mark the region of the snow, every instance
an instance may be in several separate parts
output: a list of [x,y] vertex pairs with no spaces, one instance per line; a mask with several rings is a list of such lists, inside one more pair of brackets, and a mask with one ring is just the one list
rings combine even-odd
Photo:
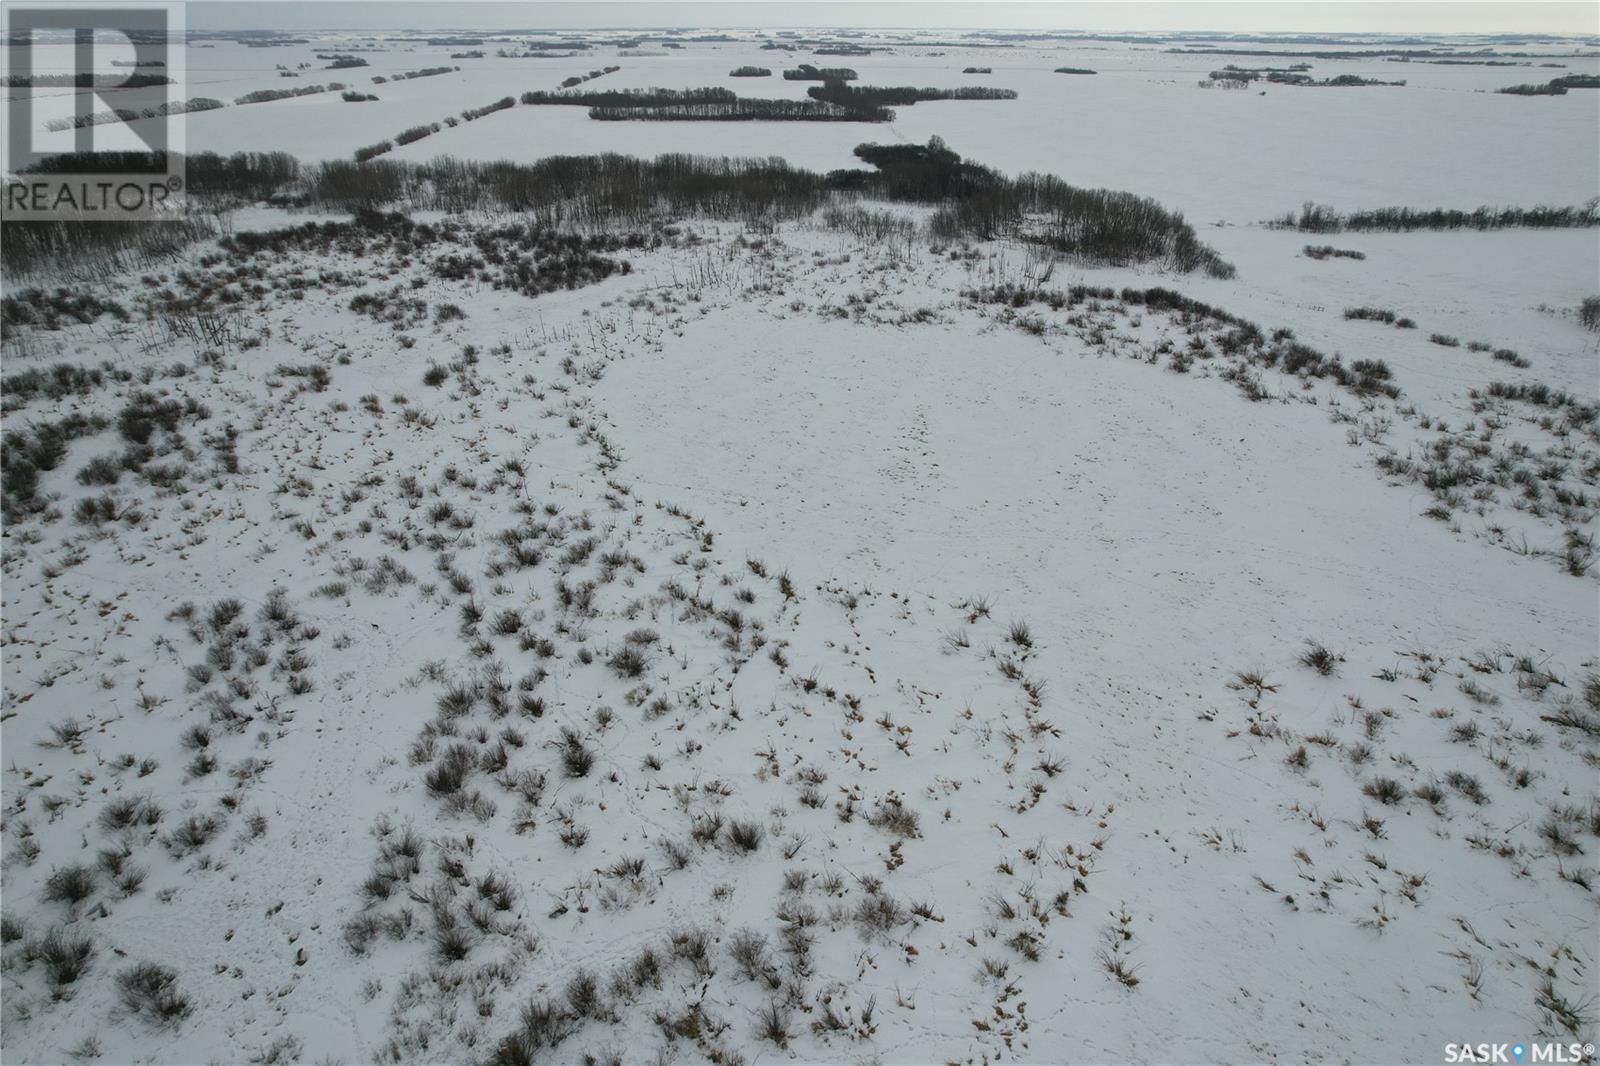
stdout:
[[[59,362],[129,372],[82,393],[7,402],[8,432],[91,411],[113,419],[42,476],[55,513],[8,521],[4,541],[4,914],[27,934],[4,945],[3,1046],[7,1062],[486,1061],[524,1008],[592,972],[603,1000],[547,1057],[685,1061],[1438,1061],[1449,1041],[1593,1038],[1596,849],[1597,575],[1564,568],[1566,531],[1594,535],[1595,428],[1548,408],[1469,395],[1492,381],[1547,384],[1596,401],[1600,344],[1572,312],[1598,281],[1593,231],[1304,235],[1251,224],[1309,197],[1338,205],[1580,202],[1595,189],[1593,94],[1515,101],[1468,90],[1531,78],[1519,69],[1351,64],[1412,82],[1405,89],[1271,89],[1267,97],[1194,89],[1204,58],[1113,47],[851,57],[864,82],[955,83],[949,68],[989,64],[1019,102],[920,104],[878,127],[590,123],[577,108],[516,108],[398,151],[524,157],[598,148],[780,153],[809,166],[846,165],[855,140],[939,133],[973,159],[1150,193],[1186,210],[1239,274],[1228,280],[1042,259],[1013,243],[866,245],[808,219],[766,232],[697,219],[661,249],[615,253],[632,271],[535,298],[430,271],[441,248],[350,255],[297,248],[246,261],[205,246],[97,287],[135,310],[188,273],[245,291],[220,357],[181,332],[182,314],[7,331],[5,378]],[[596,54],[572,60],[480,60],[462,73],[380,87],[381,106],[310,99],[191,116],[189,146],[336,155],[401,125],[618,60]],[[983,303],[964,293],[999,283],[1171,288],[1350,361],[1384,359],[1401,395],[1365,394],[1225,354],[1216,327],[1111,299],[1059,310]],[[79,484],[85,462],[124,449],[116,415],[144,387],[207,405],[150,465],[181,464],[180,485],[125,472],[112,488]],[[1552,465],[1532,509],[1519,479],[1438,493],[1377,463],[1433,455],[1441,440],[1514,465]],[[699,44],[676,56],[631,59],[596,86],[704,84],[707,72],[794,56]],[[173,967],[191,1011],[166,1029],[131,1014],[116,974],[145,959]],[[126,894],[98,867],[94,894],[75,906],[44,898],[50,874],[124,840],[147,880]],[[423,776],[458,742],[487,757],[510,728],[505,768],[468,775],[492,811],[430,793]],[[296,53],[218,48],[189,74],[233,95]],[[54,988],[30,944],[56,924],[97,946],[84,977]],[[99,821],[110,799],[144,795],[166,808],[159,826],[114,834]],[[433,313],[394,327],[350,305],[398,285]],[[221,818],[216,839],[188,853],[165,838],[189,814]],[[774,969],[743,972],[730,947],[745,928],[765,935]],[[765,838],[747,855],[726,831],[695,840],[711,816],[759,823]],[[426,843],[414,873],[382,874],[406,826]],[[472,932],[463,960],[436,953],[441,912]],[[183,734],[209,723],[216,769],[198,774]],[[647,947],[660,953],[662,979],[614,987]],[[204,619],[230,596],[248,633],[224,639]],[[1415,331],[1342,317],[1365,304],[1416,318]],[[791,1010],[785,1044],[764,1038],[756,1018],[772,1002]],[[233,230],[297,224],[309,217],[251,207]],[[361,941],[359,921],[406,911],[412,924]],[[566,770],[564,728],[595,754],[586,775]],[[119,517],[88,525],[74,508],[106,491]],[[1364,251],[1363,261],[1305,258],[1308,242]],[[879,929],[857,915],[883,898],[906,910]],[[1310,640],[1340,657],[1325,674],[1299,661]],[[299,624],[274,624],[271,589],[283,588]],[[399,70],[440,61],[421,48],[382,59]],[[638,675],[607,665],[625,647],[645,649]],[[709,964],[697,967],[680,936],[705,931]],[[481,883],[493,872],[513,889],[503,910]],[[1199,341],[1206,352],[1176,374],[1169,355]],[[236,429],[237,472],[223,464],[222,426]],[[1464,346],[1515,347],[1526,369]],[[478,686],[466,709],[447,710],[451,685]],[[1044,74],[1066,63],[1103,70],[1094,78]],[[896,800],[918,821],[896,832]]]
[[[578,108],[516,107],[396,149],[393,158],[424,160],[440,155],[523,160],[612,150],[644,156],[687,149],[706,154],[784,157],[795,165],[824,170],[857,165],[850,150],[864,140],[924,141],[937,134],[963,154],[1011,174],[1031,170],[1066,176],[1077,185],[1125,189],[1148,195],[1200,222],[1252,223],[1291,210],[1308,200],[1349,208],[1397,203],[1471,208],[1483,204],[1584,203],[1600,188],[1600,94],[1577,89],[1561,97],[1514,97],[1492,92],[1507,85],[1600,70],[1600,60],[1562,59],[1563,68],[1453,66],[1368,60],[1311,60],[1315,77],[1354,74],[1407,85],[1345,89],[1262,86],[1243,91],[1201,90],[1195,83],[1222,65],[1283,66],[1293,59],[1168,54],[1159,46],[1100,45],[971,49],[906,46],[865,57],[822,57],[857,69],[862,84],[950,87],[975,84],[1018,90],[1015,101],[940,101],[899,108],[893,124],[773,123],[594,123]],[[253,49],[226,42],[189,50],[185,95],[232,100],[246,92],[339,81],[381,97],[377,103],[347,104],[335,93],[188,115],[186,139],[191,151],[287,150],[303,159],[334,159],[406,129],[530,90],[552,90],[567,77],[614,64],[623,69],[587,84],[594,89],[723,86],[747,96],[803,98],[809,83],[784,81],[780,71],[808,58],[739,42],[696,43],[662,55],[630,56],[602,47],[569,58],[501,59],[490,44],[483,59],[451,59],[464,48],[399,47],[361,55],[371,66],[331,72],[314,54],[339,50],[338,41],[319,40],[311,45]],[[373,86],[370,77],[445,65],[461,72]],[[771,78],[728,78],[728,71],[745,64],[771,68]],[[279,78],[275,65],[312,64],[295,79]],[[1054,74],[1059,65],[1095,68],[1093,77]],[[992,75],[962,75],[968,65],[993,66]]]

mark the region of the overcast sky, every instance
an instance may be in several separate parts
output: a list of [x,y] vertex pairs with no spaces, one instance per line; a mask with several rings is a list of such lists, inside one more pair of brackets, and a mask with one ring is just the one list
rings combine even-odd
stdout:
[[1267,32],[1325,31],[1487,33],[1516,32],[1600,33],[1600,3],[1529,0],[1497,2],[1220,2],[964,2],[941,3],[924,0],[884,0],[880,2],[684,2],[680,0],[644,0],[637,2],[435,2],[431,0],[328,0],[192,0],[187,6],[187,24],[194,29],[434,29],[719,27],[723,28],[858,27],[1020,28],[1101,31],[1136,30],[1213,30]]

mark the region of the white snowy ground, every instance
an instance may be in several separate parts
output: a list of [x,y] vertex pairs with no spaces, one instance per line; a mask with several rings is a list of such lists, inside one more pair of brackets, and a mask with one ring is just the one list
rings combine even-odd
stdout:
[[[1563,526],[1592,536],[1597,445],[1592,409],[1468,399],[1491,381],[1550,383],[1594,403],[1596,342],[1573,319],[1592,234],[1340,237],[1367,260],[1304,260],[1296,235],[1226,228],[1205,234],[1241,266],[1234,282],[1039,262],[1014,246],[977,245],[962,259],[788,224],[769,235],[695,222],[700,243],[618,254],[634,272],[535,299],[430,274],[444,247],[181,262],[104,284],[132,310],[187,274],[245,292],[219,359],[167,327],[202,328],[186,315],[11,333],[5,369],[110,363],[101,386],[7,405],[6,430],[26,431],[75,411],[113,419],[42,476],[49,512],[6,525],[4,562],[4,1056],[10,1062],[571,1061],[1439,1061],[1450,1041],[1593,1038],[1599,805],[1596,575],[1565,570]],[[1031,278],[1045,287],[1166,285],[1325,350],[1390,363],[1400,398],[1363,395],[1220,354],[1217,326],[1107,299],[1058,310],[973,302],[962,291]],[[95,456],[123,451],[116,416],[140,388],[206,405],[151,441],[164,454],[105,489],[74,477]],[[1506,482],[1439,494],[1374,465],[1381,455],[1420,457],[1444,437],[1505,461]],[[165,1022],[119,980],[145,960],[173,970]],[[349,306],[397,284],[430,311],[393,327]],[[1529,368],[1426,341],[1432,331],[1518,348]],[[1416,332],[1341,317],[1344,306],[1372,303],[1418,319]],[[1510,470],[1544,466],[1536,512]],[[1299,661],[1310,639],[1339,656],[1325,675]],[[1205,350],[1174,374],[1162,341]],[[80,975],[47,933],[90,952]],[[86,866],[83,898],[57,876]],[[107,492],[111,517],[76,511]]]

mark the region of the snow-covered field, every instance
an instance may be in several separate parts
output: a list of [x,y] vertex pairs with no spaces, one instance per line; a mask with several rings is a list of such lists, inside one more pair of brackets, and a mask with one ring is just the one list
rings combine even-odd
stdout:
[[[1370,59],[1308,61],[1316,78],[1355,75],[1408,84],[1345,92],[1271,85],[1240,92],[1200,90],[1196,82],[1226,64],[1285,67],[1295,59],[1168,54],[1166,44],[1039,44],[1010,48],[898,47],[892,53],[839,57],[772,51],[741,41],[688,44],[680,50],[597,48],[566,58],[501,58],[489,43],[482,59],[453,59],[464,48],[387,42],[349,35],[278,48],[249,48],[225,40],[187,50],[184,94],[231,101],[248,92],[339,82],[380,96],[377,102],[348,104],[335,92],[193,114],[186,119],[191,151],[288,151],[305,160],[340,158],[409,127],[531,90],[553,90],[563,79],[612,64],[623,69],[585,86],[592,89],[726,87],[743,95],[803,99],[809,83],[783,80],[779,73],[802,62],[850,66],[864,84],[934,86],[984,85],[1017,90],[1015,102],[947,101],[902,108],[888,127],[850,123],[595,123],[574,107],[515,108],[397,149],[395,157],[423,160],[439,155],[530,160],[553,155],[614,151],[645,156],[684,150],[741,156],[782,156],[797,165],[823,170],[854,165],[851,149],[863,140],[924,142],[937,133],[970,157],[1011,173],[1033,170],[1066,176],[1079,185],[1128,189],[1182,210],[1196,223],[1253,223],[1314,200],[1345,208],[1403,202],[1472,208],[1482,204],[1580,203],[1595,195],[1600,141],[1600,103],[1593,92],[1529,98],[1493,94],[1495,88],[1570,74],[1600,74],[1596,58],[1529,59],[1524,67],[1455,66]],[[351,45],[388,49],[360,55],[369,67],[336,71],[317,58]],[[371,78],[439,66],[459,66],[458,73],[373,85]],[[53,95],[39,105],[40,123],[71,112],[69,96]],[[771,78],[729,78],[743,64],[770,68]],[[141,107],[144,89],[119,94],[117,106]],[[1062,65],[1098,70],[1093,78],[1054,74]],[[68,147],[70,130],[39,139]],[[274,68],[310,65],[288,80]],[[991,75],[963,75],[967,66],[990,66]],[[71,69],[64,47],[55,65]]]
[[[438,264],[492,246],[503,215],[285,237],[264,248],[215,240],[111,276],[9,279],[96,297],[50,323],[6,321],[7,511],[21,454],[39,473],[4,533],[3,1048],[6,1062],[1443,1062],[1448,1043],[1553,1041],[1582,1059],[1595,1036],[1600,813],[1600,631],[1593,552],[1600,459],[1600,342],[1575,313],[1600,287],[1595,229],[1311,235],[1258,225],[1307,199],[1353,207],[1579,204],[1600,189],[1595,92],[1527,99],[1475,92],[1563,71],[1320,61],[1314,73],[1406,77],[1405,88],[1200,90],[1194,82],[1223,61],[1115,44],[977,50],[929,45],[834,61],[717,41],[664,56],[462,60],[462,72],[380,86],[378,104],[315,96],[189,116],[189,148],[334,158],[406,126],[617,62],[596,88],[730,84],[743,94],[803,96],[804,83],[723,78],[734,65],[845,62],[868,84],[957,85],[974,63],[1018,101],[918,103],[892,124],[591,123],[580,108],[516,107],[396,150],[395,157],[533,158],[591,151],[777,154],[816,169],[850,166],[855,143],[941,136],[974,160],[1147,194],[1187,213],[1238,274],[1227,279],[1059,260],[1012,241],[859,240],[814,218],[763,226],[681,217],[644,246],[605,251],[629,271],[532,298]],[[337,44],[190,50],[189,94],[228,98],[276,82],[272,68]],[[1286,368],[1290,343],[1388,366],[1390,392]],[[1260,343],[1239,343],[1232,322],[1164,305],[1166,288],[1260,326]],[[252,206],[226,223],[232,234],[301,225],[308,215]],[[450,50],[408,46],[370,57],[378,72],[437,65]],[[1416,329],[1344,316],[1352,307],[1390,308]],[[1367,256],[1314,260],[1302,248],[1326,242]]]

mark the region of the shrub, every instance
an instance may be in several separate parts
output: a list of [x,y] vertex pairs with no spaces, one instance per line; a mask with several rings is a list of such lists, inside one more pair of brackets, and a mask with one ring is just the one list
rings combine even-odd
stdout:
[[569,1008],[574,1015],[580,1018],[604,1018],[606,1011],[598,980],[590,971],[580,969],[567,983],[563,992]]
[[735,820],[728,823],[726,833],[729,843],[742,852],[749,854],[758,850],[764,838],[764,830],[759,823]]
[[1303,254],[1310,258],[1321,260],[1329,258],[1346,258],[1363,261],[1366,257],[1363,252],[1345,249],[1340,249],[1330,245],[1324,245],[1318,246],[1308,245],[1303,248]]
[[371,145],[357,149],[354,154],[356,162],[361,163],[391,151],[395,145],[387,139]]
[[157,1026],[174,1026],[191,1013],[192,1005],[187,997],[178,992],[176,970],[151,962],[140,962],[123,970],[116,979],[122,1001],[131,1012],[144,1017]]
[[506,96],[490,104],[477,108],[463,110],[460,117],[467,121],[473,121],[489,114],[515,106],[516,101],[510,96]]
[[44,505],[37,495],[41,473],[55,469],[65,456],[69,441],[97,432],[105,426],[105,419],[70,415],[58,421],[5,432],[0,453],[0,488],[3,492],[3,507],[6,517],[14,518],[42,509]]
[[1362,790],[1364,794],[1385,805],[1397,805],[1403,800],[1406,794],[1405,788],[1396,780],[1384,777],[1378,777],[1365,785]]
[[436,797],[450,796],[458,793],[475,768],[476,757],[472,748],[465,744],[455,744],[450,747],[439,761],[424,774],[424,782],[429,794]]
[[199,849],[212,839],[221,828],[221,821],[215,815],[191,815],[163,839],[167,847],[175,854],[180,856]]
[[447,924],[436,927],[433,936],[433,945],[439,959],[444,962],[457,962],[465,959],[475,944],[475,939],[466,927],[458,923]]
[[116,484],[122,471],[122,465],[117,456],[105,455],[93,459],[77,472],[78,483],[88,486],[104,486]]
[[756,1023],[756,1033],[762,1039],[772,1043],[780,1048],[786,1048],[794,1035],[790,1032],[792,1012],[790,1008],[775,998],[757,1010]]
[[544,1053],[558,1046],[576,1031],[579,1021],[553,1001],[546,998],[543,1002],[531,1001],[523,1007],[519,1026],[500,1041],[489,1060],[490,1066],[535,1066],[554,1057]]
[[93,872],[86,866],[79,864],[73,864],[54,871],[47,879],[42,898],[48,902],[64,902],[73,907],[94,893],[95,883]]
[[1578,312],[1580,322],[1587,329],[1593,331],[1600,331],[1600,295],[1585,298],[1580,305]]
[[119,797],[108,801],[97,820],[99,826],[108,833],[119,832],[143,823],[149,827],[159,823],[163,813],[162,808],[147,797]]
[[916,812],[904,806],[898,799],[891,798],[883,801],[867,820],[872,825],[904,838],[914,838],[919,836],[919,817]]
[[78,980],[88,968],[95,953],[94,944],[86,937],[75,937],[64,934],[60,928],[52,928],[42,939],[25,945],[28,957],[43,961],[48,976],[52,983],[58,986],[70,984]]
[[1495,90],[1499,94],[1526,96],[1565,95],[1568,91],[1566,86],[1555,80],[1547,83],[1539,84],[1525,83],[1506,87]]
[[563,766],[568,778],[582,778],[588,776],[593,766],[595,753],[583,743],[582,738],[574,731],[569,728],[564,728],[560,751]]
[[608,659],[608,664],[620,677],[633,678],[641,676],[649,666],[649,657],[638,645],[629,643],[617,651]]
[[411,127],[394,136],[395,143],[402,146],[422,139],[436,132],[441,128],[438,122]]

